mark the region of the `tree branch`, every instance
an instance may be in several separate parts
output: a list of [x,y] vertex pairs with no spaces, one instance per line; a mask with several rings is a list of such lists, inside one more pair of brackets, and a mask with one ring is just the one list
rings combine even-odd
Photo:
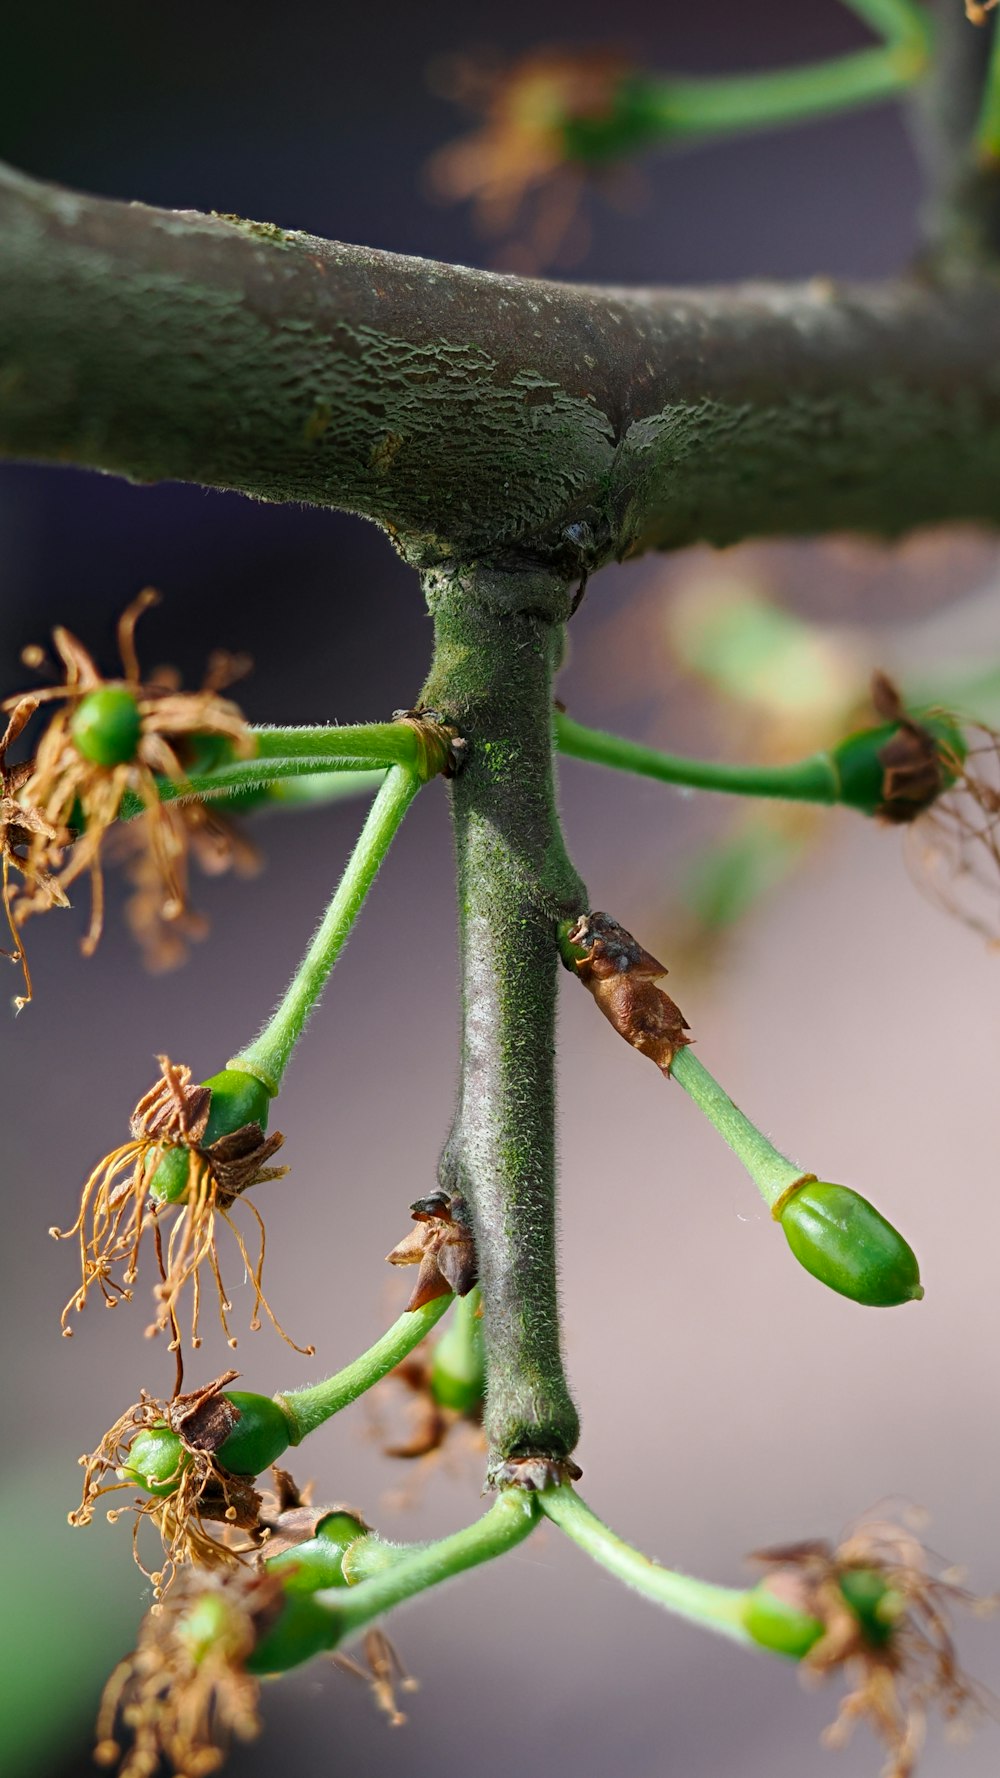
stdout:
[[852,529],[890,537],[918,525],[956,518],[1000,523],[1000,286],[992,269],[935,284],[926,277],[866,288],[745,286],[719,291],[624,293],[522,280],[331,243],[264,225],[88,199],[7,172],[0,175],[0,454],[98,467],[140,480],[177,479],[358,511],[389,529],[414,564],[541,562],[567,576],[618,555],[754,536]]

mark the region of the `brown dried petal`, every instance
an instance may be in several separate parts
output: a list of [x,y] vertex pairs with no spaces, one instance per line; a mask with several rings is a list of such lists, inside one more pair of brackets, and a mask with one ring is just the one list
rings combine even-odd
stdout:
[[594,912],[582,917],[568,935],[568,943],[578,948],[587,947],[586,957],[575,961],[576,972],[606,1018],[626,1041],[649,1058],[665,1073],[669,1071],[677,1051],[689,1043],[687,1022],[673,1000],[655,984],[668,971],[608,914]]
[[420,1272],[406,1309],[411,1312],[445,1294],[467,1295],[477,1282],[478,1270],[473,1236],[467,1221],[465,1201],[460,1197],[438,1193],[414,1203],[411,1213],[417,1225],[387,1256],[387,1262],[396,1265],[420,1264]]

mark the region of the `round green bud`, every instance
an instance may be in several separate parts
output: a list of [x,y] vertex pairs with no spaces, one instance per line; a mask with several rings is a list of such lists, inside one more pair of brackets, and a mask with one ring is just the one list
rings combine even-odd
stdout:
[[306,1594],[289,1594],[281,1614],[247,1658],[246,1667],[249,1672],[263,1676],[289,1670],[303,1663],[319,1653],[333,1648],[340,1639],[335,1617]]
[[863,1197],[849,1188],[829,1182],[807,1181],[790,1196],[778,1216],[790,1247],[799,1263],[828,1287],[860,1303],[870,1306],[893,1306],[924,1297],[916,1257],[902,1235]]
[[141,1430],[133,1440],[129,1449],[128,1460],[120,1472],[123,1478],[136,1484],[155,1497],[168,1497],[176,1490],[182,1471],[191,1460],[178,1435],[165,1425]]
[[135,757],[141,733],[141,717],[134,695],[123,686],[106,686],[85,695],[78,703],[70,720],[70,732],[77,750],[84,758],[102,767],[109,768],[132,761]]
[[774,1652],[799,1661],[808,1654],[825,1632],[821,1621],[775,1589],[772,1577],[766,1577],[746,1596],[743,1614],[743,1624],[756,1643]]
[[230,1134],[247,1124],[257,1123],[262,1130],[266,1129],[269,1112],[271,1095],[258,1078],[241,1070],[225,1069],[200,1083],[211,1090],[212,1095],[207,1125],[201,1143],[205,1147],[221,1137]]
[[237,1410],[239,1417],[234,1427],[215,1454],[221,1467],[237,1475],[255,1476],[261,1474],[287,1450],[292,1435],[288,1417],[273,1399],[255,1393],[226,1390],[224,1396]]
[[839,1588],[846,1602],[858,1620],[867,1641],[874,1647],[884,1647],[890,1640],[897,1627],[903,1602],[900,1594],[888,1585],[884,1574],[876,1569],[846,1569],[838,1577]]

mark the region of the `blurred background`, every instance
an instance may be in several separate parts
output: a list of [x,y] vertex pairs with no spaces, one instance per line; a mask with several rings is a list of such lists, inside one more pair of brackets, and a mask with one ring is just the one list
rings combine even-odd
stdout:
[[[920,896],[898,835],[845,813],[760,821],[723,803],[567,762],[562,792],[569,842],[598,907],[609,907],[666,961],[704,1062],[802,1165],[871,1194],[917,1248],[928,1292],[922,1305],[882,1315],[833,1297],[796,1267],[739,1167],[686,1099],[616,1045],[584,995],[568,990],[562,1015],[562,1258],[569,1369],[583,1413],[584,1489],[599,1513],[659,1559],[721,1581],[738,1582],[748,1548],[839,1531],[860,1510],[899,1494],[929,1510],[934,1544],[966,1565],[979,1591],[1000,1586],[997,1316],[999,963],[980,939]],[[350,805],[262,819],[260,877],[196,883],[212,936],[177,974],[149,976],[114,916],[93,962],[78,955],[85,906],[28,927],[36,1003],[1,1028],[6,1226],[2,1245],[4,1600],[0,1637],[5,1768],[18,1778],[84,1775],[99,1687],[149,1601],[123,1525],[69,1531],[81,1453],[143,1388],[169,1391],[169,1357],[141,1339],[142,1309],[85,1313],[68,1343],[57,1322],[76,1272],[45,1230],[72,1221],[81,1179],[118,1140],[162,1050],[208,1075],[254,1030],[287,979],[352,842],[363,810]],[[718,0],[710,7],[511,0],[497,15],[467,5],[332,7],[176,0],[170,8],[57,3],[7,9],[0,77],[0,155],[30,173],[112,197],[230,212],[412,254],[496,264],[466,210],[432,205],[419,170],[466,122],[431,92],[423,71],[443,54],[485,46],[512,57],[540,44],[617,46],[650,68],[711,72],[817,57],[864,41],[860,26],[835,0]],[[519,1768],[637,1778],[801,1778],[818,1770],[874,1778],[882,1757],[862,1729],[847,1753],[821,1756],[817,1737],[836,1700],[804,1692],[792,1671],[676,1624],[612,1583],[549,1532],[477,1578],[421,1602],[392,1629],[421,1685],[404,1730],[388,1731],[362,1686],[318,1663],[266,1691],[263,1739],[231,1756],[233,1778],[343,1770],[420,1778],[452,1763],[492,1778]],[[8,465],[0,469],[0,690],[26,687],[18,652],[63,621],[114,671],[113,620],[147,582],[166,595],[139,633],[144,663],[176,662],[193,685],[211,648],[247,649],[258,665],[240,695],[250,719],[300,723],[380,717],[415,697],[431,639],[416,583],[379,534],[356,520],[176,486],[134,488],[88,473]],[[854,543],[772,546],[604,570],[580,608],[561,694],[577,717],[682,751],[795,757],[843,729],[876,662],[915,688],[978,682],[969,707],[996,717],[1000,571],[993,541],[964,533],[886,551]],[[439,783],[418,799],[281,1095],[290,1180],[271,1189],[269,1295],[316,1360],[302,1360],[268,1332],[240,1340],[244,1386],[267,1392],[327,1374],[376,1337],[406,1297],[381,1257],[408,1228],[407,1203],[429,1189],[451,1109],[457,1032],[455,921],[446,797]],[[645,161],[626,208],[590,201],[591,242],[574,273],[593,280],[687,283],[749,276],[881,275],[903,262],[916,240],[917,172],[900,114],[884,109]],[[297,1467],[397,1538],[437,1535],[479,1511],[480,1460],[460,1454],[425,1478],[381,1456],[363,1407],[315,1434]],[[923,1778],[995,1774],[999,1731],[988,1727],[967,1749],[932,1738]],[[999,1631],[970,1621],[960,1635],[967,1666],[997,1683]],[[211,1329],[191,1382],[217,1374],[230,1356]],[[619,1133],[591,1111],[612,1101],[629,1133],[627,1162]],[[631,1257],[638,1239],[651,1263],[639,1290]]]

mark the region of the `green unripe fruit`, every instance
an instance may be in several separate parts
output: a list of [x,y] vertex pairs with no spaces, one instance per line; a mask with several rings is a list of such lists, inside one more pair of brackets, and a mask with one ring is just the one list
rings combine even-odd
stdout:
[[807,1655],[825,1632],[822,1622],[776,1590],[770,1578],[765,1578],[746,1597],[743,1618],[744,1626],[755,1641],[773,1652],[798,1660]]
[[346,1550],[359,1539],[368,1535],[366,1527],[350,1513],[336,1512],[321,1520],[314,1537],[283,1552],[267,1563],[268,1570],[287,1574],[284,1584],[288,1595],[309,1594],[329,1587],[345,1587],[350,1584],[343,1568],[343,1560]]
[[246,1660],[247,1671],[261,1676],[286,1671],[335,1646],[340,1639],[335,1619],[307,1594],[290,1595],[279,1617]]
[[[239,1417],[232,1430],[214,1455],[219,1467],[235,1475],[254,1477],[264,1471],[284,1453],[290,1442],[291,1427],[283,1411],[271,1398],[248,1392],[226,1391],[223,1398],[237,1410]],[[191,1459],[178,1434],[165,1425],[142,1429],[132,1441],[122,1475],[156,1497],[168,1497],[176,1490],[182,1472]]]
[[[270,1107],[270,1094],[257,1078],[241,1070],[225,1069],[201,1083],[212,1093],[207,1124],[199,1145],[204,1147],[250,1123],[256,1123],[265,1131]],[[172,1203],[180,1201],[187,1190],[189,1174],[189,1155],[186,1147],[179,1145],[166,1149],[149,1182],[149,1193],[160,1202]]]
[[202,1084],[211,1090],[212,1096],[208,1120],[201,1142],[203,1146],[208,1146],[217,1139],[251,1123],[257,1123],[262,1130],[266,1130],[271,1096],[259,1079],[241,1070],[225,1069],[205,1080]]
[[223,1397],[238,1410],[239,1420],[215,1454],[220,1466],[234,1474],[252,1476],[260,1475],[287,1450],[291,1439],[291,1427],[285,1413],[273,1399],[254,1393],[227,1390]]
[[790,1195],[778,1217],[792,1251],[800,1264],[828,1287],[867,1306],[893,1306],[924,1297],[916,1257],[906,1241],[864,1197],[849,1188],[829,1182],[807,1181]]
[[161,1159],[150,1179],[148,1189],[151,1196],[162,1203],[174,1203],[182,1200],[188,1186],[190,1170],[190,1154],[185,1146],[175,1146],[163,1150]]
[[887,1584],[885,1575],[877,1569],[846,1569],[838,1576],[838,1583],[842,1595],[859,1622],[867,1641],[875,1647],[883,1647],[890,1641],[898,1623],[902,1602],[901,1595]]
[[[858,731],[848,736],[830,751],[838,777],[840,802],[869,815],[878,813],[884,802],[884,766],[880,756],[882,750],[899,734],[899,723],[889,722],[876,727]],[[955,782],[956,773],[950,762],[960,767],[966,758],[967,747],[961,731],[944,717],[920,716],[919,725],[928,731],[937,743],[943,791]]]
[[102,767],[109,768],[132,761],[135,757],[141,733],[141,717],[135,698],[124,686],[107,686],[89,693],[80,700],[70,720],[70,732],[77,750],[84,758]]
[[129,1460],[120,1473],[126,1479],[137,1484],[148,1493],[160,1498],[170,1496],[177,1488],[182,1471],[191,1460],[178,1435],[165,1425],[141,1430],[133,1440],[129,1450]]

